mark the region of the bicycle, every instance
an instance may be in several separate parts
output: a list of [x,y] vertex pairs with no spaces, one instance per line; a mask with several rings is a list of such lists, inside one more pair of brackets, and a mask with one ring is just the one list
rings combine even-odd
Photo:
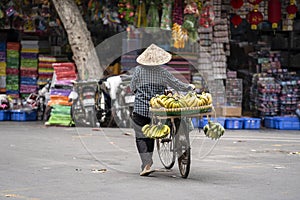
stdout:
[[194,114],[188,115],[182,116],[184,117],[178,116],[161,116],[153,115],[153,118],[157,120],[166,120],[166,122],[170,128],[170,134],[166,138],[156,139],[156,144],[159,157],[161,162],[166,169],[171,169],[174,165],[177,157],[178,167],[182,178],[187,178],[189,174],[191,165],[191,147],[188,129],[187,118],[196,117],[201,117],[205,115],[212,115],[211,111],[206,113]]

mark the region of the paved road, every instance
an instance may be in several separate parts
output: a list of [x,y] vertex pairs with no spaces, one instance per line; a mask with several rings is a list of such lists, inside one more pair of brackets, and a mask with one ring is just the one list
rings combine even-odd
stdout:
[[[33,200],[71,200],[128,199],[132,200],[149,199],[176,199],[229,200],[294,200],[299,199],[300,189],[300,131],[258,130],[248,130],[231,131],[227,130],[225,135],[217,142],[209,140],[196,130],[191,133],[192,147],[192,166],[188,179],[181,179],[177,165],[170,171],[163,171],[154,173],[149,177],[142,177],[138,176],[140,163],[135,147],[132,129],[119,129],[105,128],[97,131],[85,128],[45,127],[42,123],[34,122],[0,122],[0,199]],[[161,169],[161,164],[155,151],[154,162],[154,168]]]

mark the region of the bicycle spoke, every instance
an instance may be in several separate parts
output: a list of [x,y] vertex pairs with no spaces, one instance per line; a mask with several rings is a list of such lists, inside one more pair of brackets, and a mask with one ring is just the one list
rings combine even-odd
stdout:
[[170,138],[157,139],[157,148],[159,156],[160,159],[162,163],[166,169],[170,169],[174,166],[175,160],[175,155],[176,157],[174,150],[174,142],[172,139],[171,135],[170,134]]

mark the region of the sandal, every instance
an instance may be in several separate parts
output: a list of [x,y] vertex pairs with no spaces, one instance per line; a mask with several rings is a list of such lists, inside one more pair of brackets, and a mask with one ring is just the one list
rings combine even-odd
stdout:
[[142,172],[140,172],[140,176],[147,176],[153,172],[154,172],[154,170],[150,168],[152,167],[150,165],[146,165]]

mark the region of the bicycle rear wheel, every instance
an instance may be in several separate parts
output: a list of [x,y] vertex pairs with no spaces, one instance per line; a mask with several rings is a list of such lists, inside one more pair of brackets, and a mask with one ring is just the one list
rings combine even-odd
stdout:
[[178,165],[180,173],[182,177],[183,178],[187,178],[189,174],[190,170],[191,162],[191,151],[189,137],[189,133],[187,133],[187,128],[185,124],[186,123],[181,123],[181,124],[176,136],[177,143],[176,146],[178,161]]
[[173,131],[172,126],[171,128],[171,132],[168,136],[168,137],[160,139],[156,139],[157,149],[160,160],[163,165],[166,169],[170,169],[174,166],[176,157],[175,148],[175,143]]

